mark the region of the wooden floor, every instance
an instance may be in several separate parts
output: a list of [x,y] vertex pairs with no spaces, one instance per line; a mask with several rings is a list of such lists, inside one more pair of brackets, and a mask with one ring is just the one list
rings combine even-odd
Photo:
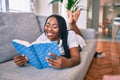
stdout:
[[120,42],[106,41],[97,41],[97,46],[96,51],[100,52],[104,52],[105,53],[105,57],[103,58],[94,58],[91,64],[86,76],[84,80],[103,80],[103,76],[106,75],[120,75]]

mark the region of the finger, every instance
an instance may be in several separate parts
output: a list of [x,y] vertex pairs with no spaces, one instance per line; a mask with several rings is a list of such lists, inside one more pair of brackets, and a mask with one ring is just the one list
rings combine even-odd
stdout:
[[14,61],[18,66],[22,66],[23,64],[27,63],[27,59],[26,61],[25,57],[21,56],[16,56],[15,58],[14,56]]
[[20,58],[25,60],[28,61],[28,58],[25,56],[20,56]]
[[19,58],[14,60],[16,62],[26,62],[28,60],[20,58]]
[[56,59],[60,58],[56,55],[51,53],[48,53],[49,56],[52,56],[56,58]]
[[14,56],[14,59],[16,59],[24,57],[25,56],[19,55],[21,56]]
[[61,68],[61,66],[57,64],[49,64],[51,67],[56,68]]
[[21,60],[19,56],[15,56],[14,59],[14,61],[20,61]]
[[25,64],[25,61],[17,61],[19,62],[14,62],[19,66],[21,66]]
[[22,56],[27,60],[29,59],[25,56],[23,55],[25,54],[20,55]]
[[26,57],[20,56],[16,56],[15,58],[14,56],[14,61],[28,61],[24,58]]
[[60,61],[56,60],[52,60],[54,61],[49,61],[49,65],[54,68],[61,68],[61,66],[62,66]]
[[58,62],[57,61],[50,58],[46,58],[47,62],[49,62],[49,64],[54,66],[58,65]]
[[52,63],[50,62],[54,63],[54,60],[50,58],[46,57],[46,61],[50,63]]
[[53,60],[52,59],[47,57],[46,60],[48,63],[49,61],[49,66],[54,67],[52,68],[56,68],[56,66]]

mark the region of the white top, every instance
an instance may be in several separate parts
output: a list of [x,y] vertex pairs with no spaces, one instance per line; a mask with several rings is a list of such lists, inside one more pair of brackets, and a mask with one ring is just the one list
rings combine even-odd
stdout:
[[[76,35],[74,31],[68,31],[68,42],[67,40],[69,49],[74,47],[78,47],[78,44],[82,47],[86,45],[84,40],[81,36],[77,35]],[[48,41],[46,42],[50,41],[45,34],[44,32],[43,34],[39,36],[36,40],[37,41]],[[60,42],[58,46],[59,46],[59,50],[61,54],[62,55],[66,54],[64,53],[64,49],[62,45],[62,40],[60,40]],[[82,42],[82,43],[81,44],[81,42]]]

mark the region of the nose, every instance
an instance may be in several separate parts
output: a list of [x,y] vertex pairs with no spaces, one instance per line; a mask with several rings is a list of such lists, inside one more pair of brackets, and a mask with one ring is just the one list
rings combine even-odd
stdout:
[[50,26],[49,25],[48,30],[53,30],[53,28],[54,27]]

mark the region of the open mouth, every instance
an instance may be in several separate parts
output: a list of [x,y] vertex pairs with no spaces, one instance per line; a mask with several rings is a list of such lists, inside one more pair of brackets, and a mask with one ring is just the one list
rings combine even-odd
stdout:
[[53,34],[54,33],[48,32],[46,33],[48,37],[53,37],[55,35]]

